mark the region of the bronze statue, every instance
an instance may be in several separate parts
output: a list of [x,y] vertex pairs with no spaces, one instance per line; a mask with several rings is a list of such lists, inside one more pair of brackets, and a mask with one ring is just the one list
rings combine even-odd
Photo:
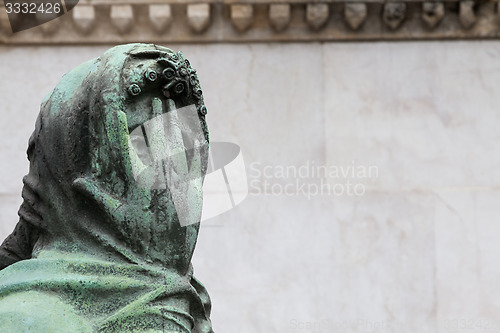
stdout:
[[14,231],[0,246],[0,332],[22,332],[29,329],[36,332],[211,332],[210,311],[211,304],[207,291],[193,275],[191,260],[198,235],[202,204],[201,187],[207,167],[208,132],[205,120],[206,109],[196,73],[184,56],[167,48],[149,44],[129,44],[112,48],[98,58],[87,62],[67,73],[49,96],[44,99],[27,151],[31,169],[24,178],[23,201],[19,211],[20,220]]

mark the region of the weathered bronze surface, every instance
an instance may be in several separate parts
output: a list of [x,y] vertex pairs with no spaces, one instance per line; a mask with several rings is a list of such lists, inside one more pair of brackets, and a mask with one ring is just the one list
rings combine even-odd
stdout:
[[[206,109],[196,72],[182,54],[166,48],[150,44],[129,44],[112,48],[100,57],[82,64],[65,75],[53,91],[42,103],[40,114],[28,146],[29,174],[24,178],[23,201],[19,211],[20,220],[14,231],[0,247],[0,332],[211,332],[210,301],[207,291],[193,275],[191,260],[197,238],[201,213],[201,187],[207,164],[208,131],[205,120]],[[132,135],[141,129],[145,135],[145,148],[150,154],[148,163]],[[189,110],[194,110],[195,124],[185,125]]]

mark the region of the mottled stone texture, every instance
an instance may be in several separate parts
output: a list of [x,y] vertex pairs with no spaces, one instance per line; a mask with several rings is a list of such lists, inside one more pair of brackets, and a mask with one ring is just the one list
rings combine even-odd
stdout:
[[[84,63],[65,75],[51,94],[45,98],[28,148],[30,171],[24,179],[23,202],[19,211],[20,219],[14,231],[0,247],[0,332],[212,332],[210,320],[210,299],[204,287],[194,278],[191,260],[198,235],[199,223],[180,224],[178,206],[173,203],[179,194],[170,187],[160,188],[153,186],[159,176],[149,167],[137,177],[133,172],[135,161],[130,142],[131,132],[156,116],[190,105],[194,105],[201,130],[198,136],[181,137],[181,141],[209,142],[205,119],[206,110],[195,70],[181,54],[157,45],[129,44],[111,49],[98,58]],[[187,174],[197,175],[183,200],[194,215],[201,214],[201,184],[207,161],[206,149],[183,154]],[[150,149],[163,138],[148,135]],[[173,164],[176,168],[172,172],[180,172],[179,164]]]

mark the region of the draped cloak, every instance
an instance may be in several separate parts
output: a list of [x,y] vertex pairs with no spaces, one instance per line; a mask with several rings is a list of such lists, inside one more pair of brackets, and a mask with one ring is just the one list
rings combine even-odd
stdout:
[[[125,171],[127,163],[123,138],[129,134],[117,115],[126,113],[132,104],[127,89],[130,84],[127,80],[142,80],[129,68],[140,68],[160,61],[189,68],[192,75],[186,94],[177,99],[183,104],[193,103],[201,111],[205,111],[197,77],[182,55],[157,45],[129,44],[112,48],[100,57],[82,64],[65,75],[50,95],[44,99],[28,148],[29,172],[23,179],[23,202],[19,210],[20,219],[14,231],[0,247],[0,332],[182,332],[207,333],[212,332],[209,316],[211,304],[207,291],[193,275],[191,260],[198,231],[199,223],[178,229],[169,226],[176,221],[176,214],[169,202],[170,198],[168,190],[143,192],[159,200],[151,200],[157,207],[143,207],[144,211],[157,212],[141,219],[141,210],[127,211],[124,218],[116,220],[108,213],[114,208],[83,192],[75,184],[76,179],[90,179],[101,190],[125,207],[128,202],[119,198],[135,199],[129,194],[131,181]],[[178,248],[172,241],[177,234],[182,238],[182,260],[173,263],[171,258]],[[199,112],[200,123],[208,140],[204,112]],[[127,67],[131,74],[124,80],[124,72]],[[153,92],[144,95],[146,99],[153,97]],[[132,112],[142,112],[139,107]]]

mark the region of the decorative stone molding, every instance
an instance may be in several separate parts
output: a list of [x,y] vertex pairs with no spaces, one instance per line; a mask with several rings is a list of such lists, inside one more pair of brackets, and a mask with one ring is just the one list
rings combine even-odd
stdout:
[[210,16],[210,5],[206,3],[204,4],[189,4],[187,7],[187,19],[191,27],[195,33],[200,33],[204,31],[209,26],[211,17]]
[[426,24],[428,28],[433,29],[436,25],[440,23],[443,18],[445,13],[444,4],[441,2],[424,2],[422,6],[422,19]]
[[289,24],[291,16],[291,8],[290,4],[271,4],[269,7],[269,17],[270,23],[275,30],[279,32],[284,30]]
[[345,20],[348,24],[353,30],[358,30],[363,23],[366,19],[367,15],[367,5],[364,3],[346,3],[344,7],[344,16]]
[[314,30],[320,30],[326,23],[329,17],[329,4],[325,3],[311,3],[307,4],[306,11],[306,20],[310,27]]
[[234,26],[238,31],[243,32],[250,28],[253,22],[254,17],[253,6],[248,4],[235,4],[231,6],[231,20]]
[[459,15],[460,21],[462,25],[465,29],[468,29],[472,27],[476,21],[476,16],[474,11],[475,1],[461,1],[460,4]]
[[83,34],[88,34],[93,28],[95,24],[96,17],[95,10],[94,6],[88,5],[79,5],[74,8],[71,13],[73,16],[73,21],[76,29]]
[[9,20],[7,14],[4,10],[0,10],[0,33],[11,35],[12,33],[10,29]]
[[112,5],[110,12],[110,19],[112,23],[117,29],[121,34],[125,34],[129,32],[133,28],[135,24],[134,19],[134,14],[133,9],[131,5]]
[[500,37],[500,15],[497,0],[472,1],[468,0],[427,1],[411,0],[403,1],[365,0],[198,0],[193,2],[185,0],[80,0],[77,6],[67,14],[40,26],[16,33],[11,33],[4,7],[0,7],[0,44],[113,44],[133,42],[153,42],[161,44],[203,42],[341,41],[348,40],[417,40],[440,39],[496,39]]
[[[156,32],[161,33],[165,32],[170,26],[173,20],[171,10],[171,6],[168,4],[152,4],[148,6],[149,16],[148,16],[152,26]],[[79,8],[77,6],[75,9]]]
[[395,30],[401,25],[406,16],[406,11],[407,5],[403,2],[389,2],[384,5],[383,20],[384,22],[390,29]]

